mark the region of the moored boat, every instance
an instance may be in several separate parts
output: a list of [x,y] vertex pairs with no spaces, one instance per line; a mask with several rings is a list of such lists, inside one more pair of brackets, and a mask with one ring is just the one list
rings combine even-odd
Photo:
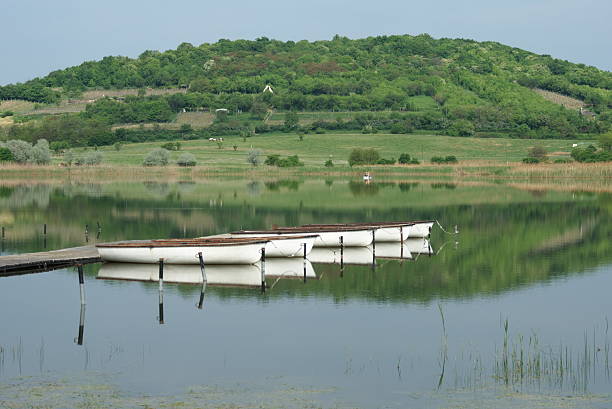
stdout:
[[99,254],[103,261],[126,263],[158,263],[161,258],[168,264],[199,264],[199,253],[202,252],[204,264],[253,264],[261,259],[261,250],[265,248],[267,240],[242,238],[244,239],[205,239],[129,241],[121,242],[96,244]]
[[[309,254],[313,247],[318,234],[310,234],[306,235],[299,235],[291,236],[287,235],[259,236],[255,238],[262,240],[269,240],[265,247],[266,253],[266,257],[304,257],[304,245],[306,245],[306,255]],[[230,233],[213,236],[202,237],[198,239],[228,238],[247,238],[248,235]]]
[[329,228],[336,227],[340,228],[351,227],[376,228],[375,239],[378,242],[391,242],[402,241],[414,237],[428,237],[435,222],[433,219],[428,221],[416,221],[394,222],[373,222],[351,223],[321,224],[309,224],[302,227],[310,227]]
[[403,241],[411,236],[414,223],[410,222],[401,223],[401,222],[396,223],[392,222],[388,223],[380,222],[375,222],[373,223],[357,223],[335,224],[312,224],[304,225],[304,227],[354,227],[371,228],[375,229],[375,233],[374,240],[377,242],[398,242]]
[[262,238],[278,236],[297,236],[311,234],[315,234],[319,236],[315,238],[314,247],[336,247],[342,245],[346,247],[359,247],[366,246],[372,243],[373,239],[373,233],[377,228],[351,227],[285,227],[281,228],[276,228],[272,230],[244,230],[231,233],[234,237],[241,237]]

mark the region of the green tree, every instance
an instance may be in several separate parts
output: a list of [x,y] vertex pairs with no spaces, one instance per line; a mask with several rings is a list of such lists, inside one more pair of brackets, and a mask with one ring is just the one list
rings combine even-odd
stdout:
[[168,150],[162,148],[158,148],[149,152],[145,157],[143,161],[143,166],[166,166],[169,162],[170,154]]
[[598,139],[599,140],[599,144],[602,149],[606,151],[612,151],[612,131],[608,132],[600,135]]
[[299,124],[299,117],[296,111],[290,111],[286,113],[285,112],[284,125],[286,130],[293,130],[297,128]]
[[196,165],[197,161],[194,155],[190,153],[186,152],[181,154],[177,160],[177,164],[180,166],[187,167],[191,167]]
[[263,120],[266,116],[268,110],[268,106],[265,102],[261,101],[254,101],[251,107],[250,112],[253,118],[261,120]]
[[13,161],[14,159],[14,157],[12,153],[8,148],[0,146],[0,162],[7,161]]

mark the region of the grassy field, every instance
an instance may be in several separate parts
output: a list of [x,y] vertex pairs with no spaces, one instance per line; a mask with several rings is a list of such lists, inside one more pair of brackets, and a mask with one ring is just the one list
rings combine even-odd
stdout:
[[[519,139],[499,138],[484,139],[478,138],[465,138],[420,134],[404,135],[382,134],[369,135],[350,133],[339,133],[335,134],[307,134],[301,142],[295,134],[269,134],[243,139],[237,136],[229,136],[225,138],[220,149],[217,143],[206,140],[182,141],[181,152],[172,152],[172,158],[176,159],[182,152],[189,152],[195,155],[199,165],[247,168],[246,156],[251,149],[262,151],[262,158],[269,154],[279,154],[283,156],[298,154],[306,166],[319,167],[329,158],[337,165],[347,165],[348,155],[353,148],[374,148],[379,150],[381,157],[397,159],[400,153],[407,153],[423,162],[428,162],[432,156],[455,155],[460,162],[471,161],[482,161],[500,165],[518,161],[527,156],[528,149],[534,146],[543,146],[549,153],[551,159],[563,157],[568,158],[573,143],[589,143],[584,141],[564,140],[545,140],[539,141]],[[106,163],[120,165],[139,165],[149,151],[161,146],[164,142],[149,142],[124,145],[120,152],[111,147],[102,147]]]

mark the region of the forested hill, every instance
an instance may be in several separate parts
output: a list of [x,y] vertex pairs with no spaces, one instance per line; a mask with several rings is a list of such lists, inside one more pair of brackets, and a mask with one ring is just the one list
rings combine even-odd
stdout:
[[[479,42],[461,39],[437,39],[424,35],[384,36],[353,40],[337,36],[329,41],[279,41],[262,38],[255,40],[224,40],[199,46],[183,43],[176,50],[143,52],[138,58],[112,57],[53,72],[45,77],[18,84],[0,87],[0,99],[22,99],[38,102],[51,103],[89,89],[158,88],[177,88],[177,94],[152,97],[132,97],[144,101],[160,100],[173,112],[188,108],[221,108],[249,111],[256,100],[264,95],[267,106],[283,111],[420,111],[424,109],[419,103],[425,101],[438,116],[427,125],[440,130],[454,121],[469,121],[479,130],[513,130],[518,128],[541,132],[541,136],[565,136],[564,132],[603,132],[612,125],[612,73],[581,64],[576,64],[492,42]],[[576,107],[566,109],[539,94],[538,90],[546,90],[581,100],[594,115],[580,115]],[[269,83],[275,93],[261,94]],[[90,115],[97,113],[95,106],[90,110]]]

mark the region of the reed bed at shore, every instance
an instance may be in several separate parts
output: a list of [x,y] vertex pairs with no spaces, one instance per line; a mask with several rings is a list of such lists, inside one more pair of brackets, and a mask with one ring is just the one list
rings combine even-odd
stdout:
[[601,178],[612,179],[612,163],[608,162],[601,162],[599,163],[576,163],[554,164],[542,164],[532,165],[512,166],[509,170],[507,177],[545,178]]
[[251,174],[316,175],[361,175],[365,172],[370,172],[380,176],[412,174],[413,175],[443,175],[455,177],[474,176],[485,176],[507,178],[612,178],[612,163],[591,163],[545,164],[530,165],[515,163],[503,163],[477,160],[479,161],[467,161],[452,165],[435,165],[431,164],[411,165],[396,165],[388,166],[378,165],[350,167],[346,166],[340,166],[329,168],[318,166],[307,166],[288,168],[281,168],[262,165],[254,167],[234,165],[230,166],[210,165],[190,167],[182,167],[174,165],[159,167],[147,167],[135,165],[113,165],[107,164],[91,166],[76,166],[68,167],[56,165],[6,164],[0,164],[0,174],[42,174],[46,175],[89,174],[105,175],[112,174],[132,174],[161,175],[184,174]]

